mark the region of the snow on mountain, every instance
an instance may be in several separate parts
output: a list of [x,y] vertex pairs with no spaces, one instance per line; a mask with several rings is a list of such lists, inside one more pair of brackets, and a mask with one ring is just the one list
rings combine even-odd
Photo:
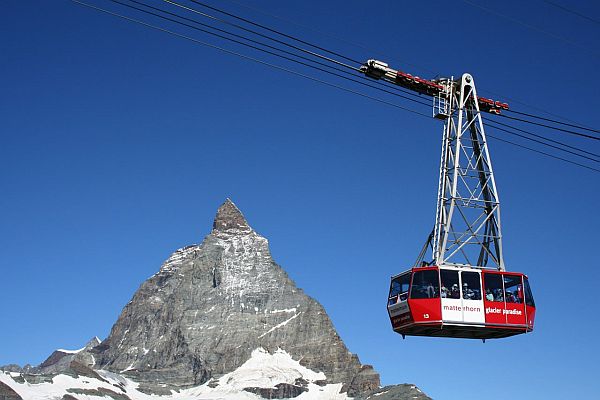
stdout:
[[90,377],[75,377],[64,374],[57,375],[49,382],[36,383],[20,382],[21,373],[0,372],[0,381],[10,387],[25,400],[60,399],[70,395],[82,400],[91,400],[113,398],[119,398],[125,400],[187,400],[204,399],[241,400],[246,399],[251,400],[262,399],[261,395],[253,392],[260,388],[267,388],[277,391],[278,387],[294,387],[299,394],[294,398],[301,400],[345,400],[350,398],[345,394],[339,394],[342,384],[322,384],[326,379],[325,373],[313,371],[303,366],[282,349],[272,354],[259,347],[253,351],[250,359],[235,370],[216,379],[212,379],[202,385],[161,396],[144,393],[138,390],[139,384],[121,375],[103,370],[96,371],[101,379]]
[[76,354],[84,350],[86,348],[84,347],[81,348],[77,350],[58,349],[55,351],[67,354]]

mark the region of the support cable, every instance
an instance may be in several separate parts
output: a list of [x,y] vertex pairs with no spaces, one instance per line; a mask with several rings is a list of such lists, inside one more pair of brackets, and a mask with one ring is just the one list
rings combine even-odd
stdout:
[[577,153],[551,144],[516,133],[510,131],[506,129],[492,125],[486,124],[494,129],[499,130],[518,137],[541,144],[548,147],[554,148],[567,153],[595,162],[600,163],[600,160],[599,160],[583,155]]
[[285,72],[328,86],[369,99],[384,104],[430,119],[430,115],[413,110],[385,100],[381,99],[335,84],[268,62],[211,44],[176,32],[133,18],[83,2],[79,0],[70,0],[75,3],[125,20],[131,22],[169,34],[213,49],[251,61]]
[[223,14],[261,28],[271,32],[304,44],[328,53],[342,58],[353,63],[362,64],[362,62],[350,58],[338,53],[319,46],[297,38],[279,31],[249,20],[227,12],[196,0],[188,0],[203,7],[208,8]]
[[[165,2],[178,7],[224,24],[226,24],[284,45],[320,58],[327,61],[331,62],[352,70],[357,73],[360,69],[311,51],[293,45],[244,27],[202,12],[178,3],[173,0],[162,0]],[[272,29],[261,24],[255,23],[245,18],[239,17],[234,15],[202,3],[202,5],[207,7],[242,20],[253,25],[258,26],[267,30],[272,31],[287,37],[291,36]],[[389,88],[393,88],[397,91],[410,95],[414,97],[421,98],[420,94],[411,91],[385,81],[377,81],[378,84]],[[362,64],[362,62],[357,61],[333,51],[324,49],[326,52],[337,55],[345,59],[349,60],[358,64]],[[323,48],[305,41],[291,37],[295,40],[319,49]],[[188,0],[195,3],[200,4],[192,0]]]
[[542,117],[527,113],[512,110],[508,109],[510,110],[505,110],[505,111],[516,114],[526,116],[537,119],[555,123],[580,129],[592,132],[600,133],[600,130],[596,129],[589,128],[579,125],[571,124],[547,118]]
[[[537,103],[534,105],[518,99],[514,97],[505,96],[497,92],[485,89],[487,90],[480,91],[479,93],[487,92],[491,95],[485,97],[496,97],[505,99],[510,101],[511,105],[515,103],[522,105],[529,109],[533,109],[542,113],[537,115],[531,114],[526,115],[536,118],[544,119],[539,115],[548,115],[557,118],[561,120],[570,122],[574,124],[583,125],[577,121],[575,121],[562,115],[547,110],[538,106]],[[520,114],[521,112],[516,111],[511,108],[506,112]]]
[[473,2],[468,0],[462,0],[466,3],[472,6],[483,10],[489,13],[491,13],[509,20],[520,25],[545,34],[577,47],[581,50],[583,50],[590,53],[589,54],[597,57],[599,53],[590,50],[588,46],[579,43],[565,37],[546,30],[530,24],[521,20],[502,13],[496,11],[492,9]]
[[500,138],[490,134],[486,133],[487,137],[509,144],[540,154],[572,164],[600,173],[600,169],[598,169],[579,163],[560,157],[541,151],[507,140]]
[[[400,94],[394,91],[387,90],[382,87],[365,82],[361,80],[341,75],[307,63],[267,50],[212,32],[206,30],[171,18],[124,3],[118,0],[108,0],[110,1],[165,20],[200,31],[207,34],[266,53],[319,71],[368,87],[423,105],[429,106],[430,104],[422,102]],[[158,11],[201,25],[262,46],[317,64],[340,72],[346,74],[354,75],[347,71],[311,59],[246,37],[224,30],[210,26],[186,17],[157,8],[135,0],[126,0],[128,1]]]
[[[590,152],[575,146],[572,146],[563,142],[551,139],[544,136],[533,133],[533,132],[521,129],[514,126],[497,121],[487,121],[486,124],[492,123],[498,125],[518,131],[537,138],[569,148],[595,157],[600,159],[600,154]],[[489,125],[492,126],[494,125]]]
[[[230,50],[166,29],[158,26],[104,9],[100,7],[77,0],[71,0],[75,3],[128,21],[172,35],[213,49],[251,61],[319,83],[328,86],[350,93],[384,104],[430,119],[430,115],[404,107],[394,103],[381,99],[329,82],[274,64],[252,57]],[[598,169],[560,157],[541,151],[507,140],[488,134],[491,138],[556,159],[594,171],[600,172],[600,169]],[[490,127],[493,129],[501,130],[496,127]]]
[[593,22],[600,25],[600,21],[589,16],[576,11],[563,6],[552,1],[544,0],[542,0],[546,3],[564,11],[568,13],[570,13],[585,19],[591,22]]
[[600,140],[600,137],[590,135],[570,130],[556,127],[549,125],[527,120],[521,118],[508,116],[507,115],[499,114],[498,116],[500,117],[518,121],[530,124],[547,128],[574,135],[584,137],[595,140]]
[[[306,49],[291,44],[256,31],[228,21],[216,17],[187,6],[183,5],[171,0],[162,0],[165,2],[175,6],[197,14],[224,24],[229,25],[253,34],[275,42],[295,49],[325,60],[355,71],[359,71],[359,68],[349,65]],[[352,62],[356,62],[357,64],[361,64],[360,62],[352,60]],[[237,17],[243,20],[241,17]],[[254,23],[248,22],[254,25]]]
[[[183,20],[191,22],[200,26],[238,38],[274,50],[326,67],[353,76],[357,76],[349,71],[344,70],[309,58],[265,43],[222,29],[198,21],[163,9],[152,6],[136,0],[125,0],[165,14],[170,15]],[[147,11],[138,8],[121,2],[117,0],[108,0],[122,5],[175,23],[209,34],[213,35],[226,40],[233,40],[228,38],[175,20]],[[233,41],[236,43],[246,45],[237,41]]]
[[[291,20],[256,7],[245,4],[241,1],[231,0],[224,0],[228,2],[264,15],[301,28],[307,31],[311,31],[320,35],[321,36],[326,36],[335,40],[374,54],[384,55],[386,52],[380,49],[378,50],[372,47],[367,47],[366,45],[343,38],[326,31],[319,29]],[[425,66],[404,61],[397,58],[391,58],[389,59],[400,64],[408,65],[429,73],[433,76],[440,76],[440,74]]]
[[[208,18],[214,19],[219,22],[225,23],[258,35],[304,52],[307,52],[312,55],[343,66],[358,71],[359,69],[318,54],[278,40],[255,31],[247,29],[236,24],[231,23],[194,9],[180,4],[172,0],[162,0],[168,3],[176,6],[199,14]],[[284,33],[273,29],[261,24],[256,23],[246,18],[240,17],[217,8],[195,0],[188,0],[194,3],[240,20],[253,25],[295,40],[313,47],[321,49],[331,54],[334,54],[357,63],[359,62],[336,52],[331,51]],[[538,125],[569,133],[599,140],[599,138],[564,129],[543,124]],[[527,123],[538,124],[531,121],[527,121],[522,119],[501,115],[502,117],[511,118]],[[417,94],[409,91],[399,90],[407,94],[421,97]],[[573,125],[557,122],[559,121],[551,121],[553,122],[570,126]],[[398,96],[405,99],[414,101],[403,96]],[[591,130],[577,126],[573,126],[582,129]],[[382,86],[392,87],[384,83]],[[416,102],[425,105],[429,105],[422,102]],[[384,92],[392,94],[389,91],[383,90]],[[373,88],[375,86],[369,85],[365,85]],[[400,89],[397,85],[392,85],[397,88]],[[543,119],[541,116],[537,118]]]
[[[264,25],[225,11],[216,7],[212,6],[196,0],[188,0],[203,7],[208,8],[221,13],[269,31],[300,42],[338,56],[350,61],[361,64],[361,62],[348,57],[341,54],[310,43],[293,36],[284,33],[268,27]],[[525,113],[521,113],[517,111],[508,110],[508,111],[555,123],[594,132],[600,133],[600,130],[593,129],[571,124],[564,123],[557,121],[544,118]],[[314,30],[314,29],[296,23],[251,7],[242,4],[235,1],[230,1],[232,2],[250,9],[253,9],[262,13],[289,23],[295,24],[304,28]],[[365,49],[365,47],[357,44],[328,35],[329,36],[337,40],[341,40],[352,45]],[[172,4],[177,4],[172,0],[162,0]],[[405,93],[419,96],[417,94],[407,91]],[[544,126],[553,129],[561,130],[561,129],[548,126]],[[468,1],[465,2],[483,8]],[[177,5],[183,7],[185,6]]]

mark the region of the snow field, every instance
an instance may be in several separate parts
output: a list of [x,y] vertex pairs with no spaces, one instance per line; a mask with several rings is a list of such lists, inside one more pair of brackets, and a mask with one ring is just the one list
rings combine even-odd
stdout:
[[[351,399],[345,394],[339,394],[342,384],[329,384],[321,387],[313,382],[327,379],[323,372],[316,372],[302,366],[285,351],[280,349],[272,355],[262,348],[258,348],[253,351],[250,359],[234,371],[217,379],[213,379],[203,385],[187,389],[164,396],[148,395],[137,390],[139,384],[121,375],[106,371],[96,371],[109,383],[83,376],[76,378],[63,374],[55,376],[52,383],[33,384],[16,382],[13,378],[14,373],[0,372],[0,381],[9,386],[25,400],[48,400],[59,399],[71,389],[95,390],[99,388],[108,389],[118,393],[122,393],[120,386],[124,387],[127,396],[132,400],[257,400],[262,398],[257,395],[243,390],[251,387],[272,388],[281,383],[294,384],[298,378],[308,381],[308,391],[304,392],[294,399],[301,400],[346,400]],[[109,397],[77,394],[71,393],[80,400],[107,400]],[[214,388],[208,387],[212,383]]]

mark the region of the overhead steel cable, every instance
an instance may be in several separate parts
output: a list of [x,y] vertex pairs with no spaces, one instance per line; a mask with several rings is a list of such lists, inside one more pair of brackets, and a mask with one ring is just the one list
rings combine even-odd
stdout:
[[[358,72],[360,69],[319,54],[305,49],[299,48],[288,43],[282,42],[269,36],[260,33],[240,26],[225,20],[220,19],[214,16],[186,6],[178,3],[173,0],[162,0],[165,2],[209,18],[213,19],[219,22],[227,24],[260,36],[294,48],[299,50],[308,52],[313,55],[353,70]],[[324,48],[295,37],[273,29],[262,24],[256,23],[246,18],[240,17],[217,8],[194,0],[187,0],[189,1],[240,20],[250,24],[281,35],[291,39],[345,59],[362,65],[364,62],[358,61],[334,51],[328,50]],[[406,90],[396,85],[392,85],[382,81],[377,81],[381,86],[391,87],[400,92],[421,98],[419,94]]]
[[595,140],[600,140],[600,137],[590,135],[562,128],[556,127],[549,125],[536,122],[520,118],[508,116],[507,115],[499,114],[498,117],[500,117],[518,121],[529,124],[543,127],[570,134]]
[[560,157],[526,146],[504,139],[495,136],[488,133],[486,136],[493,139],[522,148],[529,150],[536,153],[540,154],[572,164],[600,173],[600,169],[598,169],[573,161]]
[[[214,16],[181,4],[173,0],[162,0],[165,2],[200,15],[235,27],[260,36],[266,39],[272,40],[300,51],[307,52],[312,55],[341,65],[355,71],[359,71],[359,69],[345,64],[338,61],[298,47],[271,37],[230,22],[221,19]],[[256,23],[246,18],[240,17],[217,8],[195,0],[188,0],[194,3],[232,17],[253,25],[281,35],[311,46],[321,49],[322,48],[300,39],[291,36],[279,31],[273,29],[261,24]],[[419,94],[403,89],[396,85],[383,81],[377,81],[377,84],[384,86],[417,98],[422,98]],[[326,51],[357,63],[359,62],[335,52],[324,49]],[[411,101],[415,101],[403,96],[398,96]],[[430,105],[419,101],[415,102],[425,105]],[[379,89],[387,93],[393,94],[386,90]],[[376,88],[372,85],[364,85],[369,87]],[[317,64],[323,65],[321,62]],[[560,130],[562,128],[556,128]],[[261,44],[267,46],[269,45]]]
[[[296,57],[329,68],[331,68],[342,73],[348,74],[352,76],[357,76],[350,72],[309,58],[259,41],[222,29],[198,21],[157,7],[152,6],[136,0],[125,0],[168,15],[188,21],[200,26],[238,38],[252,43]],[[108,0],[137,10],[143,12],[189,27],[196,30],[222,38],[223,39],[230,40],[232,39],[210,32],[203,29],[188,25],[154,13],[140,9],[117,0]],[[234,41],[239,44],[244,44],[236,41]]]
[[[227,49],[176,32],[142,21],[77,0],[71,0],[74,2],[81,5],[125,20],[131,22],[169,34],[213,49],[251,61],[316,82],[331,87],[369,99],[384,104],[430,119],[430,115],[404,107],[394,103],[378,98],[329,82],[274,64],[252,57]],[[488,134],[488,136],[500,141],[533,151],[540,154],[588,169],[600,172],[600,170],[560,157],[506,140]],[[493,127],[491,128],[501,130],[498,128]]]
[[506,129],[492,125],[488,123],[487,126],[497,130],[499,130],[518,137],[541,144],[548,147],[554,148],[567,153],[595,162],[600,163],[600,160],[595,159],[575,152],[570,150],[565,149],[555,145],[548,143],[532,138],[526,136],[518,133],[512,132]]
[[[319,58],[336,64],[355,71],[359,71],[359,68],[355,67],[331,58],[303,48],[269,36],[256,31],[214,16],[184,5],[183,5],[171,0],[162,0],[165,2],[175,6],[221,23],[229,25],[253,34],[275,42],[306,53]],[[350,60],[354,63],[361,64],[359,61]],[[254,23],[248,22],[254,25]]]
[[[247,19],[225,11],[220,9],[196,0],[188,0],[193,3],[212,10],[255,26],[277,34],[287,38],[312,47],[328,53],[342,58],[348,61],[353,62],[359,64],[363,63],[338,53],[295,37],[258,23],[251,21]],[[169,2],[171,0],[163,0]]]
[[550,122],[575,128],[592,132],[600,133],[600,130],[586,127],[579,125],[571,124],[564,122],[558,121],[553,119],[542,117],[527,113],[512,110],[508,109],[510,110],[505,110],[505,111],[516,114],[526,116],[533,118]]
[[321,84],[363,97],[387,105],[430,119],[430,115],[419,112],[382,99],[377,98],[339,85],[316,78],[296,71],[249,56],[218,46],[208,43],[192,37],[188,36],[130,17],[93,5],[77,0],[70,0],[75,3],[125,20],[131,22],[169,34],[207,47],[257,63],[266,66],[304,78]]
[[[495,97],[502,98],[509,101],[511,105],[515,103],[525,106],[528,109],[539,111],[545,115],[557,118],[563,121],[567,121],[576,124],[583,125],[578,122],[559,114],[552,112],[540,107],[537,103],[534,105],[521,100],[516,98],[512,96],[506,96],[494,91],[487,89],[484,90],[479,92],[481,93],[485,92],[490,94],[490,96],[485,96],[493,98]],[[512,108],[505,111],[516,113]],[[538,117],[540,115],[535,115]]]
[[[383,85],[377,86],[371,83],[367,83],[363,80],[355,79],[355,75],[350,72],[288,51],[236,34],[226,30],[219,29],[192,19],[154,7],[147,5],[136,0],[125,0],[136,3],[168,14],[230,35],[292,56],[329,68],[352,77],[345,76],[317,67],[262,49],[216,34],[171,19],[166,17],[147,12],[158,17],[216,36],[254,49],[268,53],[268,54],[282,58],[292,62],[324,72],[340,78],[348,80],[364,86],[368,87],[426,106],[430,106],[430,104],[407,97],[400,94],[395,91],[386,90],[382,87],[393,88],[397,88],[400,92],[412,95],[420,98],[421,96],[413,92],[407,91],[395,85]],[[129,7],[142,12],[146,12],[135,7],[127,5]],[[117,3],[126,5],[117,0],[109,0]],[[374,81],[377,83],[382,83],[382,81]]]
[[521,20],[499,12],[492,9],[473,2],[468,0],[462,0],[466,3],[472,6],[483,10],[509,20],[520,25],[545,34],[577,47],[584,51],[589,52],[589,54],[598,57],[600,53],[594,51],[590,51],[589,46],[584,45],[580,43],[574,41],[568,38],[554,33],[538,27],[528,23]]
[[544,136],[533,133],[534,132],[524,130],[514,126],[497,121],[491,121],[487,120],[486,125],[491,123],[499,125],[536,137],[540,139],[560,145],[595,157],[600,158],[600,154],[595,153],[582,149],[578,147],[572,146],[563,142],[551,139]]
[[546,0],[542,0],[546,3],[564,11],[580,17],[597,24],[600,24],[600,21],[582,13],[576,11],[563,6],[554,2]]
[[[224,0],[228,2],[264,15],[301,28],[302,29],[316,33],[322,36],[326,36],[335,40],[374,54],[384,55],[386,51],[374,49],[373,47],[367,47],[366,45],[351,41],[323,30],[299,23],[293,20],[282,17],[250,5],[244,4],[243,2],[234,0]],[[392,61],[396,61],[400,64],[408,65],[414,67],[432,74],[432,76],[439,76],[440,74],[428,68],[428,67],[412,63],[396,58],[391,58]]]
[[[390,94],[418,104],[429,106],[429,104],[407,97],[393,91],[387,90],[382,87],[371,84],[364,81],[339,74],[283,55],[221,35],[159,14],[125,3],[119,0],[108,0],[114,3],[178,24],[241,45],[287,60],[346,80]],[[342,73],[348,73],[348,71],[343,70],[273,46],[238,35],[234,33],[207,25],[186,17],[157,8],[135,0],[125,0],[130,2],[144,6],[153,10],[163,12],[169,15],[173,16],[214,29],[219,31],[277,51],[315,63],[328,68],[331,68]]]
[[[306,30],[308,30],[347,44],[376,54],[378,53],[383,54],[383,50],[377,50],[355,42],[350,41],[344,38],[339,37],[328,32],[311,27],[266,11],[243,3],[235,0],[225,0],[231,3],[259,13],[286,23],[294,25]],[[577,125],[573,125],[529,114],[511,110],[505,110],[513,113],[525,115],[555,123],[595,132],[600,132],[599,130],[591,129]],[[525,106],[535,108],[550,115],[555,115],[544,110],[535,107],[529,104],[513,99],[507,97],[500,94],[489,91],[487,91],[501,98],[505,98],[512,101],[525,105]],[[440,74],[424,66],[404,61],[399,63],[413,66],[429,72],[435,76],[439,76]],[[421,97],[420,95],[410,91],[404,91],[405,93]],[[397,86],[390,84],[390,87],[394,87],[401,89]],[[561,9],[559,5],[553,4]],[[545,1],[551,4],[553,2]]]
[[[279,31],[274,30],[264,25],[256,23],[246,18],[243,18],[220,9],[195,0],[188,0],[192,2],[225,14],[243,21],[283,35],[287,37],[292,37]],[[600,131],[595,129],[587,128],[577,125],[565,123],[558,121],[536,116],[534,115],[511,110],[507,110],[507,111],[532,117],[554,123],[584,130],[600,133]],[[231,2],[256,11],[291,24],[294,24],[303,28],[319,32],[313,28],[305,26],[283,18],[232,0],[228,0]],[[337,40],[343,41],[347,43],[360,48],[367,49],[365,46],[359,45],[326,33],[320,32]],[[354,60],[338,53],[324,50],[350,60],[359,63],[359,61]],[[400,90],[401,91],[407,94],[420,97],[420,95],[413,92]],[[389,87],[393,87],[400,89],[397,85],[390,85],[386,82],[382,83]],[[294,37],[294,39],[312,46],[312,44]],[[174,3],[174,0],[163,0],[170,3]]]

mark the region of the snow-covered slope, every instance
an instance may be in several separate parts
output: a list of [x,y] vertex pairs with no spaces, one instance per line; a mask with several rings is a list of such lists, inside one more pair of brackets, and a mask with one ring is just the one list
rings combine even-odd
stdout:
[[75,377],[63,374],[53,377],[51,382],[37,383],[28,383],[25,376],[18,373],[0,372],[0,381],[9,386],[25,400],[61,399],[65,396],[72,396],[80,400],[86,400],[114,398],[137,400],[149,400],[153,399],[168,400],[223,399],[221,400],[262,399],[259,389],[265,390],[271,389],[274,393],[288,391],[287,397],[293,397],[299,400],[315,400],[319,399],[344,400],[349,398],[344,394],[339,394],[342,384],[324,384],[326,377],[322,372],[316,372],[304,367],[283,350],[277,350],[273,355],[260,347],[253,351],[250,359],[235,370],[216,379],[212,379],[204,384],[162,396],[147,394],[138,390],[138,384],[122,375],[102,370],[97,371],[101,379],[81,376]]

